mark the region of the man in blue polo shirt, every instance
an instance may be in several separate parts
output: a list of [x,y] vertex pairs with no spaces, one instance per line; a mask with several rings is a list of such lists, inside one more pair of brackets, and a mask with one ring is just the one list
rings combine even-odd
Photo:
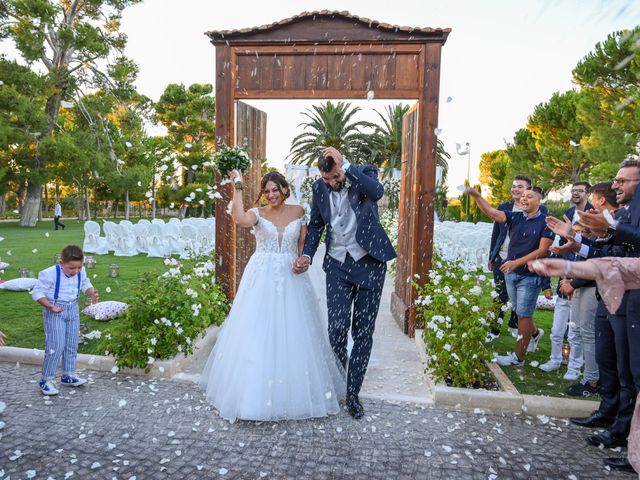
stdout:
[[513,365],[520,366],[524,364],[524,359],[530,342],[537,343],[542,336],[542,331],[538,329],[533,321],[537,298],[540,292],[542,280],[536,273],[528,270],[526,265],[528,261],[546,256],[552,243],[554,235],[545,224],[546,215],[540,211],[542,195],[539,190],[532,188],[525,190],[520,199],[520,207],[522,211],[504,211],[493,208],[474,188],[467,188],[464,193],[474,198],[479,208],[493,220],[507,225],[510,241],[506,259],[500,268],[505,275],[505,281],[510,301],[518,317],[518,334],[515,352],[496,358],[497,363],[504,366]]

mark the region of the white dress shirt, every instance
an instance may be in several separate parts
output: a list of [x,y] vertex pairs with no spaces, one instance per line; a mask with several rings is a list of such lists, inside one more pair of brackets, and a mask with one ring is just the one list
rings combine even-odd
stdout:
[[[32,298],[36,301],[44,297],[53,302],[54,298],[56,279],[56,267],[55,265],[39,272],[38,280],[32,292]],[[79,294],[78,287],[78,282],[77,275],[69,277],[65,275],[64,270],[60,266],[60,284],[58,300],[65,302],[71,302],[76,300]],[[81,277],[80,288],[80,292],[86,292],[86,290],[93,287],[87,276],[84,266],[80,273]]]
[[61,205],[58,203],[56,203],[54,209],[54,216],[62,216],[62,212]]

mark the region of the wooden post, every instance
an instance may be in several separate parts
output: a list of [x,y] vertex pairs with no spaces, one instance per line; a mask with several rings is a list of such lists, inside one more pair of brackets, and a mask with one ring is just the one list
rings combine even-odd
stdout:
[[[215,239],[215,255],[217,279],[221,282],[224,291],[228,298],[232,300],[235,295],[235,226],[230,216],[226,213],[227,205],[232,200],[233,188],[230,184],[217,189],[223,198],[216,200],[215,211]],[[216,112],[216,131],[217,143],[231,145],[233,129],[234,113],[232,93],[233,87],[233,76],[231,62],[231,48],[227,46],[217,46],[216,51],[216,100],[215,104]],[[221,180],[220,175],[216,174],[215,183],[219,184]]]

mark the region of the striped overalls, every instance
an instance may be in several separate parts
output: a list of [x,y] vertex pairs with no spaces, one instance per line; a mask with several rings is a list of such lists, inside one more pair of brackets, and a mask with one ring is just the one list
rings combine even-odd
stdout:
[[54,380],[60,356],[62,357],[63,375],[71,375],[75,373],[79,331],[79,315],[78,298],[80,293],[81,273],[77,274],[78,295],[75,300],[68,302],[58,300],[60,285],[61,268],[56,264],[56,281],[54,293],[53,304],[64,309],[61,313],[54,313],[43,307],[45,342],[45,352],[42,369],[42,380]]

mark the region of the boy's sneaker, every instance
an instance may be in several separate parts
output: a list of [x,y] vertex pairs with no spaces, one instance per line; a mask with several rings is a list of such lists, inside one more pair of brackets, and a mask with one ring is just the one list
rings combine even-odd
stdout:
[[86,381],[88,380],[75,376],[65,375],[61,377],[61,384],[63,385],[75,387],[82,385],[88,382]]
[[41,391],[44,395],[57,395],[59,392],[56,388],[52,380],[40,380],[39,384],[38,384]]
[[573,381],[577,380],[580,376],[580,371],[578,370],[572,369],[568,369],[564,376],[563,377],[564,380],[569,380]]
[[524,366],[524,360],[519,360],[515,353],[509,353],[511,354],[496,357],[496,363],[502,366]]
[[532,336],[529,343],[527,348],[527,352],[534,352],[537,350],[539,342],[544,335],[545,331],[541,328],[538,328],[538,335],[536,336]]
[[598,393],[598,388],[591,385],[590,381],[584,380],[568,387],[567,392],[568,395],[579,397],[589,397]]
[[540,369],[546,372],[551,372],[559,369],[561,365],[561,362],[558,362],[550,360],[550,361],[540,365],[539,368]]

